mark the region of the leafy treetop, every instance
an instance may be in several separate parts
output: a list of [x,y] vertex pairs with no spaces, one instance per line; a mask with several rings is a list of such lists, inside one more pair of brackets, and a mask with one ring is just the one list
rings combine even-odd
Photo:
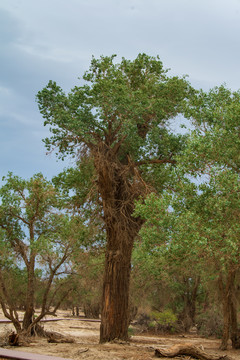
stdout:
[[132,161],[142,163],[147,159],[152,161],[161,162],[171,161],[171,153],[177,145],[169,134],[164,126],[169,119],[174,117],[183,110],[183,102],[189,92],[190,87],[185,78],[168,77],[159,58],[150,57],[145,54],[139,54],[135,60],[131,61],[124,58],[119,64],[114,63],[115,55],[98,59],[93,58],[89,70],[83,75],[84,85],[75,87],[67,96],[56,83],[52,81],[37,95],[40,111],[45,119],[45,125],[50,125],[52,137],[44,140],[48,149],[58,148],[58,156],[62,158],[70,154],[75,156],[87,149],[95,152],[103,148],[124,163],[130,155]]

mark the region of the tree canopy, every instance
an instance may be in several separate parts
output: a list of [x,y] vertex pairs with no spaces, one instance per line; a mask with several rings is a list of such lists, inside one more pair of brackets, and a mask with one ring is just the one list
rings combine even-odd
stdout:
[[[180,152],[183,146],[182,136],[171,133],[167,127],[168,122],[184,111],[185,104],[192,90],[185,78],[169,77],[159,58],[151,57],[140,53],[134,61],[124,59],[119,63],[115,63],[115,56],[92,59],[90,69],[83,76],[83,85],[75,87],[67,96],[56,83],[52,81],[37,95],[40,111],[45,119],[45,125],[49,125],[52,136],[45,141],[48,150],[55,148],[59,157],[70,155],[75,156],[79,164],[86,157],[92,158],[94,165],[93,179],[96,184],[99,202],[102,209],[107,241],[104,284],[103,289],[103,301],[101,333],[100,340],[107,341],[117,338],[128,339],[128,301],[131,255],[134,240],[142,224],[142,220],[133,217],[134,201],[151,190],[151,178],[150,173],[154,174],[154,167],[161,165],[163,170],[167,169],[166,165],[175,165],[174,155]],[[167,177],[166,170],[160,182],[161,187]],[[157,171],[160,178],[161,171]]]
[[[31,332],[34,326],[47,314],[54,314],[61,303],[61,299],[54,303],[54,297],[56,293],[51,292],[51,288],[56,278],[71,271],[71,256],[74,251],[84,244],[84,238],[87,233],[81,218],[76,216],[69,217],[66,213],[60,211],[60,196],[52,184],[44,178],[42,174],[37,174],[28,180],[24,180],[10,173],[5,179],[5,183],[0,190],[0,197],[1,201],[0,208],[0,247],[1,251],[0,274],[0,302],[5,316],[12,321],[17,331],[23,331]],[[21,324],[11,289],[8,285],[8,273],[17,273],[24,276],[18,278],[23,281],[22,285],[24,313],[23,323]],[[33,316],[35,311],[36,285],[38,278],[42,280],[41,312],[33,321]],[[63,296],[67,295],[71,288],[70,284]]]
[[200,264],[202,269],[207,262],[211,268],[211,275],[218,279],[220,298],[222,296],[224,325],[221,348],[226,349],[229,333],[234,347],[238,347],[236,298],[235,280],[239,265],[239,181],[239,92],[232,92],[223,86],[215,88],[206,93],[202,91],[196,92],[190,101],[186,113],[192,120],[196,127],[188,137],[186,147],[177,160],[175,188],[157,196],[151,195],[144,204],[138,203],[136,214],[144,217],[147,221],[144,228],[142,234],[146,242],[157,243],[157,248],[163,247],[167,254],[172,254],[173,259],[176,263],[176,255],[182,263],[181,256],[189,261],[193,259]]

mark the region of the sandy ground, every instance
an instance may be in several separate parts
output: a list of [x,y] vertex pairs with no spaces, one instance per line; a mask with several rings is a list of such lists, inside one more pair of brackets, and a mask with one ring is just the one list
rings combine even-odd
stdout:
[[[199,346],[203,346],[204,350],[221,355],[227,354],[235,360],[240,360],[240,350],[234,350],[230,349],[224,352],[217,350],[221,341],[214,339],[205,339],[191,335],[167,336],[150,335],[137,333],[137,329],[135,329],[135,335],[132,336],[129,344],[121,344],[117,343],[105,344],[99,344],[99,331],[100,323],[82,321],[76,318],[66,318],[66,319],[58,321],[44,323],[45,330],[54,331],[58,332],[67,336],[71,336],[75,339],[75,343],[71,344],[65,343],[60,344],[48,343],[46,339],[38,338],[34,338],[28,346],[21,346],[16,350],[49,355],[63,357],[72,359],[107,360],[121,360],[125,359],[132,360],[147,360],[154,359],[154,350],[157,348],[167,348],[179,343],[190,343]],[[12,326],[8,324],[0,324],[0,336],[10,330]],[[63,318],[71,314],[66,312],[58,312],[58,318]],[[185,357],[185,359],[190,360],[190,357]],[[0,313],[0,318],[4,317]]]

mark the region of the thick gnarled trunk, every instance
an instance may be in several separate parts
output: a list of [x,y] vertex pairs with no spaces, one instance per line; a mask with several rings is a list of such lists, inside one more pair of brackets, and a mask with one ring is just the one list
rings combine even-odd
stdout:
[[102,311],[101,315],[100,342],[107,342],[115,339],[128,340],[129,310],[129,288],[131,264],[131,248],[127,244],[125,250],[126,251],[119,250],[108,250],[106,253],[104,278],[103,287]]
[[131,264],[131,257],[134,240],[138,233],[142,223],[140,219],[133,218],[132,215],[134,207],[134,201],[137,197],[136,190],[132,191],[133,181],[129,182],[127,174],[129,173],[124,166],[112,158],[108,162],[102,163],[101,160],[97,163],[99,178],[98,184],[103,206],[107,242],[105,258],[105,266],[103,282],[102,308],[101,315],[100,342],[107,342],[115,339],[128,340],[129,313],[129,291]]
[[138,228],[136,219],[131,228],[135,228],[135,231],[129,231],[125,226],[125,217],[119,215],[118,223],[111,223],[111,227],[107,229],[107,234],[108,240],[105,258],[105,267],[103,283],[102,309],[101,316],[100,342],[107,342],[115,339],[128,340],[129,313],[129,287],[130,283],[131,261],[132,250],[135,237],[137,233]]

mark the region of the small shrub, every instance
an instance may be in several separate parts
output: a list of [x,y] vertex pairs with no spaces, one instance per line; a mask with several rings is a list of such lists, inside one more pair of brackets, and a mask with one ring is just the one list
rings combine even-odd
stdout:
[[172,310],[168,309],[162,312],[154,311],[149,314],[143,313],[139,314],[136,321],[136,325],[138,325],[142,331],[152,331],[166,333],[174,333],[179,332],[178,324],[177,321],[177,317],[173,312]]
[[148,323],[148,327],[151,329],[156,329],[158,324],[157,323],[156,321],[151,321]]
[[221,338],[222,334],[223,324],[223,320],[221,314],[215,309],[208,309],[208,310],[201,314],[196,318],[198,333],[203,336],[206,337],[215,336],[213,337]]
[[151,313],[151,323],[154,324],[156,329],[163,332],[171,332],[171,333],[176,331],[177,320],[177,316],[175,315],[171,309],[167,309],[162,312],[156,312],[156,311]]
[[132,335],[134,335],[134,332],[135,334],[134,328],[130,327],[128,329],[128,334],[130,338]]

